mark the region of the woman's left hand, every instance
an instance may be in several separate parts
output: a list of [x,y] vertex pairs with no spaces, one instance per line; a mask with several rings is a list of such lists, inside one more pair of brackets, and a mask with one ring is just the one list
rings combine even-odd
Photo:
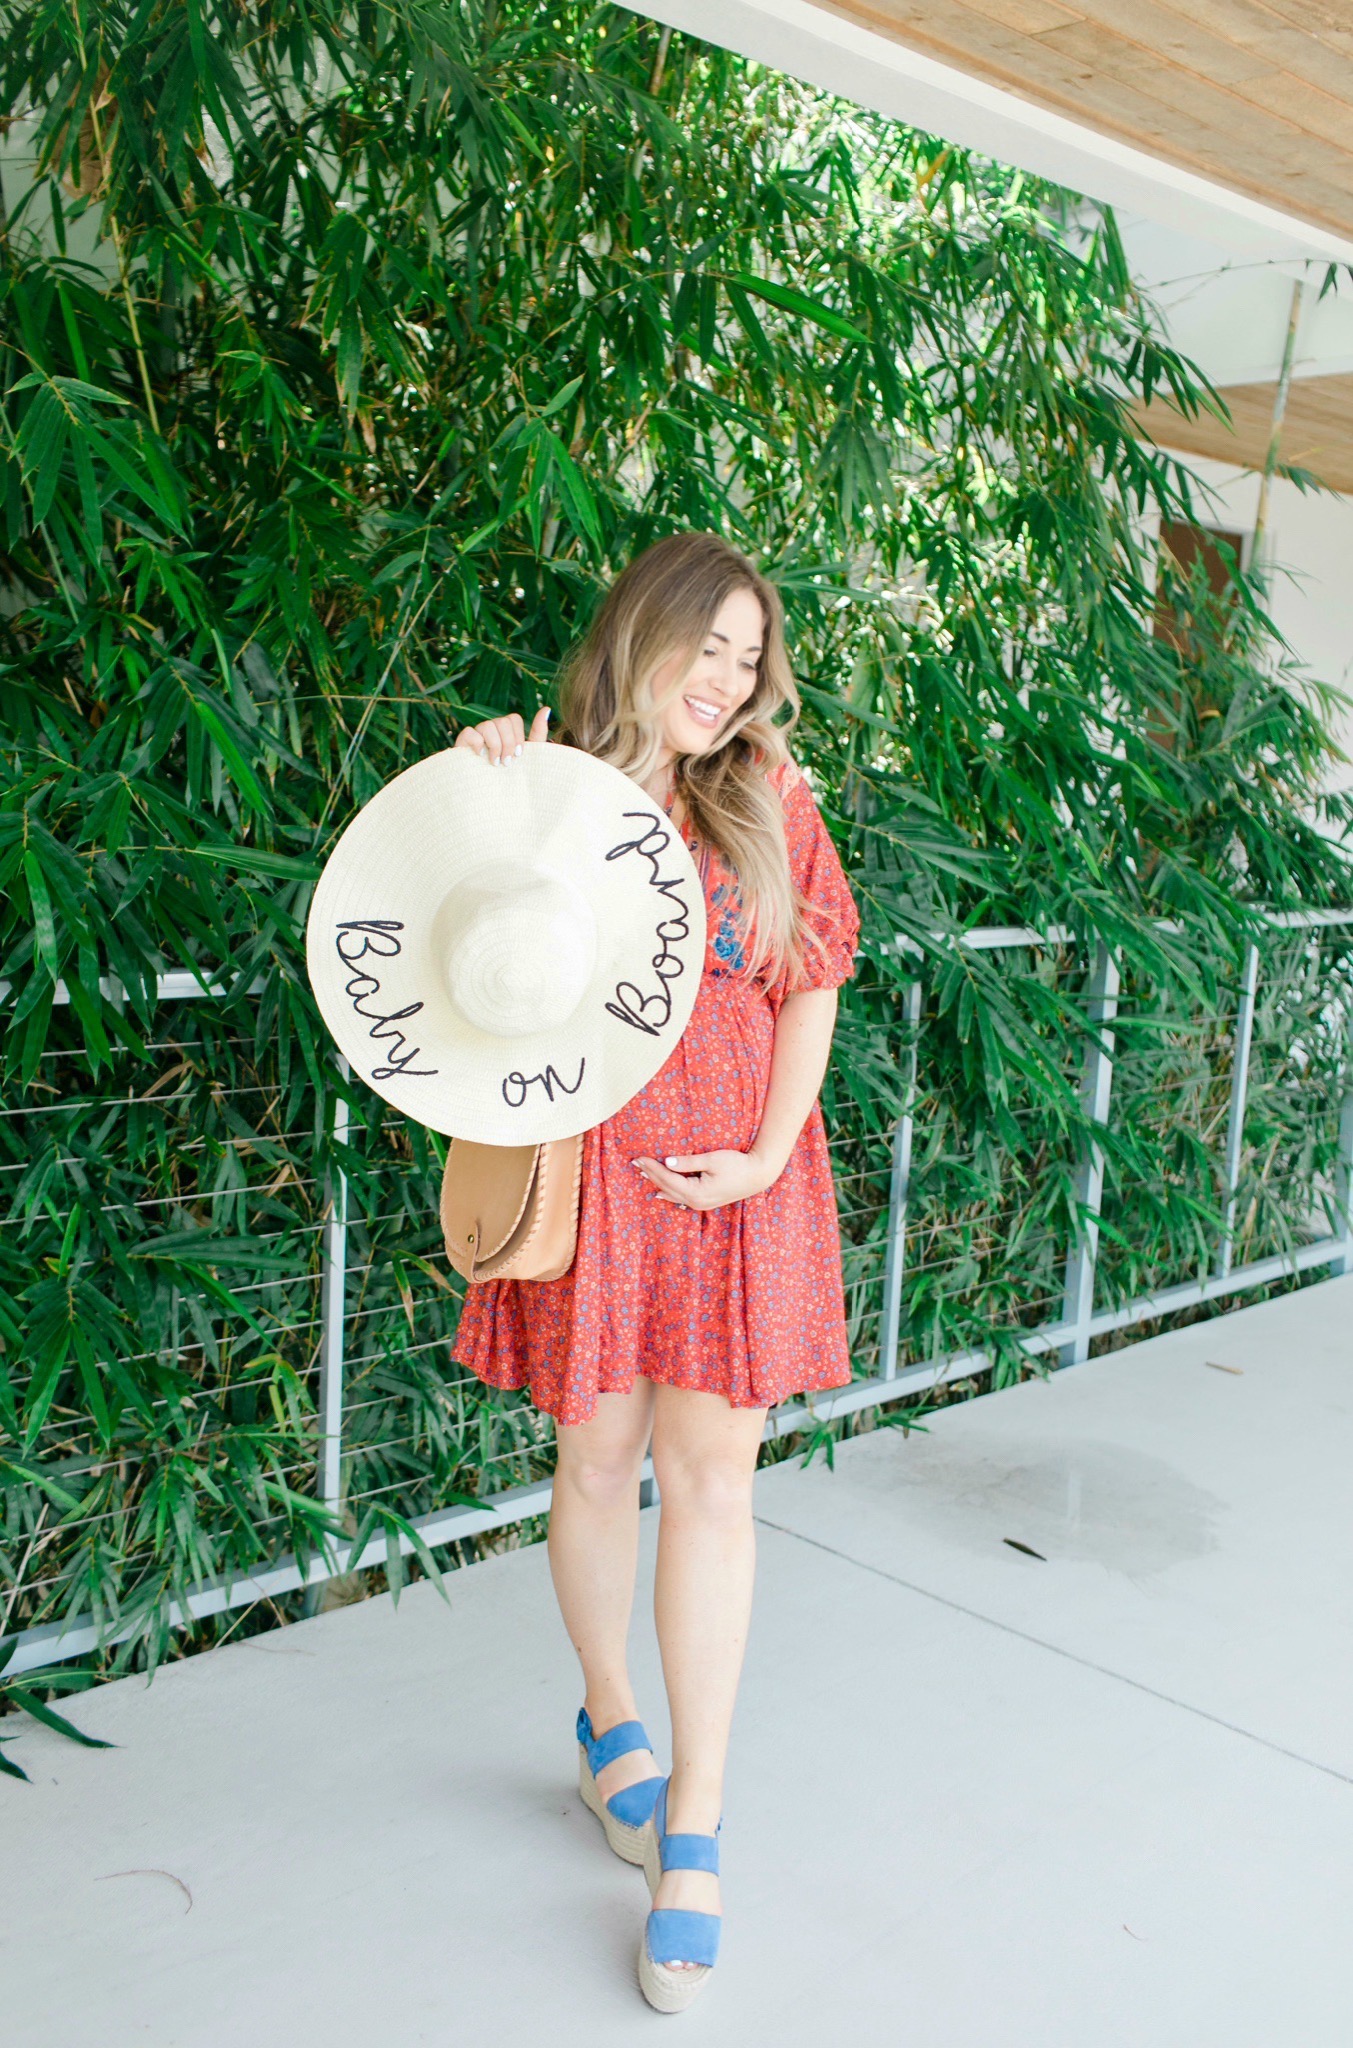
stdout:
[[755,1151],[720,1150],[698,1155],[672,1156],[662,1160],[642,1156],[630,1162],[656,1188],[659,1199],[697,1210],[709,1210],[765,1192],[779,1176]]

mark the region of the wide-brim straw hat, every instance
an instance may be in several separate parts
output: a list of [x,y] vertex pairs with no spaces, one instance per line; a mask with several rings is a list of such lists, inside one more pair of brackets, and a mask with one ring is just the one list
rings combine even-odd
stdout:
[[451,749],[425,759],[394,778],[359,811],[341,836],[318,881],[307,929],[308,974],[325,1023],[356,1074],[405,1115],[440,1133],[493,1145],[532,1144],[574,1135],[611,1117],[656,1074],[678,1042],[694,1004],[704,960],[705,913],[702,887],[688,849],[663,810],[626,776],[573,747],[530,743],[498,766],[468,749]]

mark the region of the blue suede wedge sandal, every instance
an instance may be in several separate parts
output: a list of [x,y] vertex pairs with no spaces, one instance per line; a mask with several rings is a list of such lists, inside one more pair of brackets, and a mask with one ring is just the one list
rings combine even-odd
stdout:
[[599,1737],[594,1736],[588,1714],[584,1708],[579,1712],[576,1731],[579,1744],[579,1790],[584,1803],[601,1821],[609,1845],[616,1855],[635,1866],[644,1863],[644,1832],[665,1779],[656,1775],[624,1788],[604,1800],[595,1779],[609,1764],[634,1751],[652,1748],[642,1724],[635,1720],[619,1724]]
[[[638,1954],[638,1978],[645,1999],[658,2012],[675,2013],[687,2008],[707,1981],[717,1960],[721,1928],[721,1915],[698,1911],[655,1908],[649,1913]],[[673,1834],[666,1833],[667,1781],[663,1780],[644,1838],[644,1867],[651,1894],[655,1896],[663,1873],[676,1869],[700,1870],[719,1875],[719,1852],[717,1835]],[[676,1963],[694,1967],[675,1968]]]

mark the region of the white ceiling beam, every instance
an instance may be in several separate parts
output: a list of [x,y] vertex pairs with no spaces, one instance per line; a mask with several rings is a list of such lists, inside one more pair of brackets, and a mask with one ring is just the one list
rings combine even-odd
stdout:
[[731,50],[866,107],[1101,201],[1183,230],[1248,261],[1353,263],[1353,241],[1115,139],[919,53],[806,0],[658,0],[632,11]]

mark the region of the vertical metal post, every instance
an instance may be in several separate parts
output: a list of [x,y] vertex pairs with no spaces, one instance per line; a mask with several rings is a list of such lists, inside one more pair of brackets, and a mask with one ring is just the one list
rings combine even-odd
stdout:
[[1335,1185],[1336,1201],[1343,1219],[1342,1250],[1331,1263],[1329,1270],[1332,1277],[1353,1273],[1353,996],[1350,996],[1347,1021],[1349,1072],[1341,1110],[1339,1156]]
[[1256,1003],[1258,950],[1252,942],[1246,947],[1234,1033],[1233,1064],[1225,1159],[1226,1203],[1224,1227],[1218,1262],[1218,1277],[1225,1278],[1232,1269],[1238,1194],[1248,1090],[1249,1071]]
[[[348,1186],[346,1174],[335,1163],[326,1178],[322,1243],[321,1350],[318,1406],[321,1436],[316,1488],[321,1501],[336,1514],[340,1506],[341,1452],[342,1448],[345,1290],[347,1259]],[[335,1146],[346,1145],[349,1133],[349,1107],[345,1094],[336,1091],[333,1104],[332,1139]],[[348,1061],[340,1056],[338,1066],[344,1085],[350,1073]]]
[[[1103,1150],[1096,1135],[1088,1135],[1077,1168],[1075,1186],[1076,1228],[1067,1252],[1062,1320],[1073,1332],[1058,1350],[1060,1366],[1082,1363],[1088,1358],[1104,1175]],[[1081,1098],[1085,1118],[1093,1128],[1107,1125],[1112,1079],[1114,1048],[1113,1023],[1117,1013],[1120,979],[1119,959],[1102,939],[1096,945],[1088,999],[1090,1034],[1083,1070]]]
[[898,1367],[902,1286],[905,1252],[905,1236],[914,1127],[914,1108],[918,1071],[918,1038],[922,996],[922,983],[915,979],[907,987],[902,1011],[908,1038],[906,1086],[903,1111],[894,1131],[879,1350],[880,1372],[885,1379],[895,1378]]

